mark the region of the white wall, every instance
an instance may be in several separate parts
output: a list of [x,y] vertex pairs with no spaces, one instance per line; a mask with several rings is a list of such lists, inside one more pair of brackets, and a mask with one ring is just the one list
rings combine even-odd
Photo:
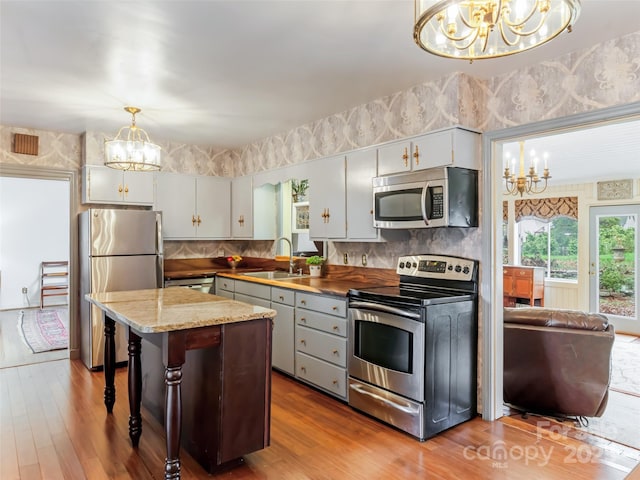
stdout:
[[[0,177],[0,269],[1,273],[0,294],[0,309],[12,309],[39,305],[40,269],[40,261],[58,261],[69,260],[69,222],[70,194],[68,181],[30,179],[7,177]],[[54,304],[61,301],[66,301],[64,296],[47,300],[47,304]],[[28,287],[28,296],[22,294],[22,287]]]

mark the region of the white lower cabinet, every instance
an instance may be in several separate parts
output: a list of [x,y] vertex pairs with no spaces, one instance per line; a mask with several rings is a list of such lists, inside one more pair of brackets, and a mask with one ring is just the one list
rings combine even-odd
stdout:
[[291,375],[295,375],[294,352],[294,291],[275,287],[271,287],[271,308],[278,313],[274,319],[274,325],[272,335],[272,366],[282,371]]
[[337,297],[296,292],[295,325],[295,353],[296,378],[309,383],[337,397],[346,400],[347,396],[347,306],[346,299]]
[[232,279],[217,276],[215,282],[215,289],[216,295],[225,297],[234,300],[235,281]]

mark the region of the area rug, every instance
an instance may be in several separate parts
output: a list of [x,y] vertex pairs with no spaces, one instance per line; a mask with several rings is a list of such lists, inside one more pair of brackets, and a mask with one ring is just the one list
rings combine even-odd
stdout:
[[68,348],[68,331],[63,320],[66,318],[66,311],[55,310],[49,309],[45,310],[33,309],[34,310],[20,311],[18,315],[18,327],[24,341],[33,353],[37,353]]
[[610,389],[616,391],[626,393],[633,395],[640,396],[640,339],[636,339],[632,341],[624,340],[620,340],[616,338],[612,354],[612,371]]

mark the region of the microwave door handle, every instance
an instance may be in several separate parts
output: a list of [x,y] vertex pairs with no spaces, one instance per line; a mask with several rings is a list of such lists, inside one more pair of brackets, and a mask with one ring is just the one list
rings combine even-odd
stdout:
[[427,182],[423,188],[422,190],[421,201],[421,206],[422,216],[424,221],[426,225],[429,225],[429,219],[431,212],[427,212],[426,202],[427,200],[427,195],[429,187],[429,183]]
[[386,305],[371,302],[355,301],[351,301],[349,304],[349,308],[355,308],[364,309],[386,313],[413,319],[420,319],[420,314],[412,312],[398,308]]

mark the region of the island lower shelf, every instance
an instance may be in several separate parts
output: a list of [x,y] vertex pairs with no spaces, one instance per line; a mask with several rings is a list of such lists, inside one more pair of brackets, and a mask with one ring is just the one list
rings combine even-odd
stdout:
[[[220,325],[221,344],[213,347],[188,350],[182,370],[182,427],[181,446],[209,472],[214,472],[242,461],[243,455],[265,448],[270,441],[271,351],[272,322],[270,318]],[[157,344],[157,336],[144,336],[142,348],[142,404],[160,423],[164,425],[165,387],[165,371],[162,359],[162,345]]]

